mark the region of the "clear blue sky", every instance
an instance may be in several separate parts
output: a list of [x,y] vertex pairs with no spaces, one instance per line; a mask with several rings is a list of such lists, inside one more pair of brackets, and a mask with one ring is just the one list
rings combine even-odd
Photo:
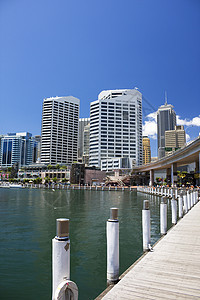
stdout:
[[[73,95],[81,100],[80,117],[89,117],[89,103],[97,98],[98,93],[105,89],[130,88],[138,87],[147,100],[157,109],[164,101],[164,93],[167,89],[169,103],[174,105],[176,113],[183,119],[191,120],[200,114],[199,104],[200,98],[200,0],[194,0],[84,0],[0,0],[0,105],[1,111],[0,134],[11,132],[28,131],[35,135],[41,132],[42,101],[44,97]],[[187,128],[191,138],[195,137],[200,130],[198,126]],[[155,147],[155,141],[151,144]]]

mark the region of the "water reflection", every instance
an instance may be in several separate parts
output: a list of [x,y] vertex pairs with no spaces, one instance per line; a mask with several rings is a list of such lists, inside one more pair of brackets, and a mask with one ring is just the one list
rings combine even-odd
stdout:
[[[109,217],[110,207],[119,207],[120,235],[120,273],[124,272],[142,253],[142,223],[141,219],[143,200],[147,198],[150,202],[151,216],[151,234],[153,244],[159,237],[159,211],[160,197],[129,191],[101,191],[79,190],[45,190],[29,189],[15,190],[0,188],[0,201],[1,209],[0,222],[2,239],[0,250],[1,269],[0,282],[0,291],[1,299],[36,299],[45,300],[51,298],[51,241],[55,234],[57,218],[65,217],[70,219],[71,261],[71,279],[78,284],[80,299],[94,299],[106,286],[106,222]],[[171,208],[169,202],[168,207],[168,227],[171,226],[170,214]],[[9,289],[11,282],[13,288]]]

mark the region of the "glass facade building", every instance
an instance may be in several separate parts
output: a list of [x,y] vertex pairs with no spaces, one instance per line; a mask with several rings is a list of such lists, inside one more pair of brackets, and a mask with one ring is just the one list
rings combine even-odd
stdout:
[[23,166],[28,165],[32,163],[34,158],[34,147],[35,148],[37,148],[37,142],[33,139],[31,134],[26,132],[22,133],[10,133],[7,135],[1,138],[1,146],[0,159],[0,163],[1,167],[12,167],[17,162],[19,166]]
[[163,105],[158,109],[157,114],[157,132],[158,152],[158,159],[159,159],[165,156],[165,131],[172,130],[174,130],[176,125],[176,114],[174,110],[172,105],[169,104],[168,105],[166,101],[165,105]]

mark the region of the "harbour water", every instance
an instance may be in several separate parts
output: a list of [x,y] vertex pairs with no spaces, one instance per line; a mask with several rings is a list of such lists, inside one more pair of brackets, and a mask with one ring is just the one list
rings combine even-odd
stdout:
[[[160,198],[131,191],[98,191],[76,190],[55,190],[57,191],[38,189],[10,189],[0,188],[0,228],[1,232],[0,253],[0,299],[43,300],[51,299],[51,245],[56,229],[56,219],[63,217],[70,219],[71,263],[71,278],[77,285],[79,289],[79,300],[95,299],[106,287],[106,221],[109,217],[109,207],[119,207],[120,234],[120,274],[124,272],[132,263],[142,255],[142,233],[141,218],[143,199],[149,199],[151,212],[151,229],[152,245],[160,238],[159,227],[159,208]],[[171,227],[170,205],[168,205],[168,227]]]

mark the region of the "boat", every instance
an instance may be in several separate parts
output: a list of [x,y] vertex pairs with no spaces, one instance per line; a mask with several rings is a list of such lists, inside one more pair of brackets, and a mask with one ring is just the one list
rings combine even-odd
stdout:
[[12,188],[22,188],[22,185],[20,184],[10,184],[9,187]]

